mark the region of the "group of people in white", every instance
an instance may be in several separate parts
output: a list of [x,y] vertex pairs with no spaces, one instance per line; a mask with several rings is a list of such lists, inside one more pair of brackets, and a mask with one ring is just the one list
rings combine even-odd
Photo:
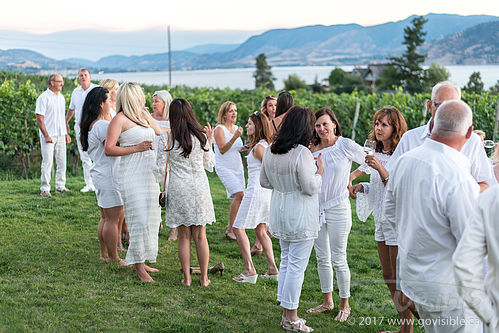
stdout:
[[[49,88],[37,99],[36,112],[39,127],[42,157],[41,196],[50,197],[50,174],[54,152],[57,165],[56,192],[65,192],[65,144],[70,142],[68,123],[75,112],[75,131],[86,183],[82,191],[95,190],[101,214],[98,231],[102,260],[132,266],[141,282],[154,282],[150,274],[158,270],[147,265],[156,262],[161,215],[158,197],[161,191],[165,192],[166,225],[170,227],[170,240],[178,239],[178,255],[183,273],[182,284],[190,287],[192,280],[190,241],[194,240],[199,267],[201,287],[208,287],[209,249],[205,227],[216,219],[206,171],[215,169],[231,200],[226,236],[237,241],[245,265],[241,273],[232,279],[237,282],[256,283],[258,278],[277,280],[277,299],[283,309],[280,325],[283,329],[298,332],[314,331],[298,314],[299,301],[306,268],[313,248],[316,254],[322,299],[318,306],[308,309],[307,314],[333,311],[333,269],[336,273],[340,302],[335,319],[343,323],[350,315],[350,271],[347,260],[347,244],[352,222],[349,196],[357,201],[356,208],[360,221],[373,214],[375,225],[375,236],[383,277],[401,321],[400,332],[413,332],[413,318],[420,319],[427,332],[482,332],[484,326],[490,332],[499,332],[498,316],[499,282],[497,275],[499,260],[499,185],[487,189],[499,171],[488,159],[479,136],[473,132],[471,108],[461,100],[460,89],[448,81],[437,84],[427,105],[432,117],[426,125],[408,131],[402,112],[391,106],[385,106],[374,113],[369,139],[373,142],[373,154],[342,134],[342,127],[332,109],[322,108],[316,111],[294,104],[291,94],[285,92],[264,98],[260,110],[251,114],[246,125],[247,145],[241,139],[243,128],[237,125],[237,105],[229,100],[220,106],[216,127],[199,125],[189,101],[173,97],[164,89],[153,94],[153,114],[145,108],[145,96],[139,84],[105,79],[99,86],[91,84],[89,70],[81,69],[78,78],[81,86],[74,90],[66,117],[61,75],[54,74],[49,77]],[[263,252],[267,260],[267,272],[258,275],[251,257]],[[119,258],[121,228],[130,232],[125,261]],[[276,266],[270,237],[278,237],[280,246],[280,266]],[[246,187],[241,152],[247,151],[248,182]],[[370,174],[370,182],[352,185],[353,180],[364,174]],[[252,248],[245,229],[255,229],[256,241]],[[352,161],[361,165],[351,173]]]

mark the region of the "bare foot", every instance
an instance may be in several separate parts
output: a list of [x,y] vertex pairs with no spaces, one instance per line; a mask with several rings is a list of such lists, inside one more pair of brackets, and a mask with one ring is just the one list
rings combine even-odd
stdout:
[[145,271],[150,273],[155,272],[159,272],[159,269],[153,268],[146,265],[144,265]]
[[108,256],[102,256],[101,254],[100,260],[107,262],[108,262],[109,258]]
[[149,275],[146,271],[140,271],[136,270],[137,275],[139,278],[141,282],[149,283],[153,283],[154,281]]
[[204,287],[208,287],[211,282],[210,280],[204,280],[206,281],[201,280],[200,283],[201,286]]
[[121,266],[126,266],[126,262],[123,259],[119,258],[117,260],[113,260],[110,258],[109,258],[105,261],[108,263],[118,263],[120,267]]
[[193,281],[189,280],[186,280],[184,277],[182,280],[181,278],[181,283],[186,286],[190,287],[191,286],[191,282]]

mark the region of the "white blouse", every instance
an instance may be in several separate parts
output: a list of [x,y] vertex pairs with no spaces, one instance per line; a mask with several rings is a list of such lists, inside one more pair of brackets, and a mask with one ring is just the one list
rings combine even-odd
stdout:
[[321,211],[327,209],[348,198],[348,185],[352,162],[353,160],[359,164],[364,164],[366,155],[362,147],[352,140],[340,136],[334,145],[320,150],[313,153],[313,157],[317,157],[320,153],[324,164],[324,171],[321,192],[319,195],[319,200]]
[[320,191],[322,180],[320,175],[316,174],[316,167],[314,159],[310,151],[304,145],[299,145],[285,154],[274,154],[267,148],[263,158],[260,176],[260,183],[262,187],[272,189],[272,195],[270,207],[270,214],[269,229],[272,235],[282,240],[289,241],[301,241],[317,238],[319,229],[319,204],[318,195]]

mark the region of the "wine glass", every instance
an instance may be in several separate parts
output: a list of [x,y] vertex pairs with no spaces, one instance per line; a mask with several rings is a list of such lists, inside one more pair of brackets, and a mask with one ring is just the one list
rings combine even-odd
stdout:
[[364,151],[369,155],[373,155],[375,151],[376,145],[376,141],[374,140],[366,139],[364,143]]
[[488,149],[490,149],[494,148],[494,141],[492,140],[485,140],[484,143],[484,147]]

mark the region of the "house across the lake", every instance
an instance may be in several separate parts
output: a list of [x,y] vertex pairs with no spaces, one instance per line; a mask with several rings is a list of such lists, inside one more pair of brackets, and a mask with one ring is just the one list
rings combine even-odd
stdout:
[[366,85],[368,87],[375,91],[375,82],[381,75],[383,71],[389,64],[385,63],[383,64],[370,64],[366,67],[357,66],[352,70],[351,74],[357,75],[361,77]]

